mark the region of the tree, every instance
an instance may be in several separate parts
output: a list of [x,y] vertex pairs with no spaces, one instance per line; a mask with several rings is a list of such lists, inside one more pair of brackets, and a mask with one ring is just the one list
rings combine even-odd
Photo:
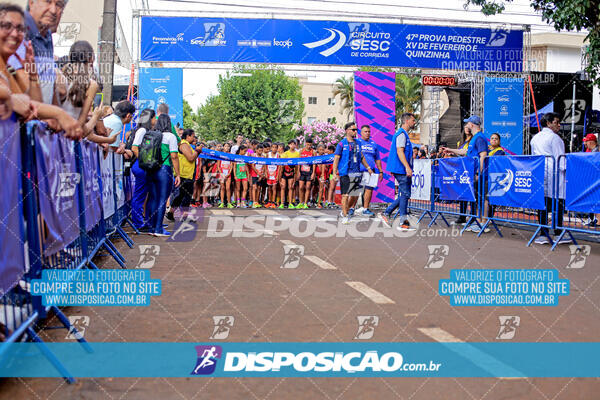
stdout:
[[[193,123],[197,127],[193,128],[202,140],[220,140],[231,139],[234,137],[226,129],[225,125],[226,121],[227,111],[226,107],[220,95],[214,96],[214,95],[207,98],[205,104],[198,108],[197,113],[193,118]],[[185,123],[185,114],[184,117],[184,127]]]
[[[587,30],[588,34],[585,39],[589,44],[586,49],[586,54],[588,58],[588,65],[586,70],[595,85],[600,85],[600,0],[558,0],[554,1],[544,0],[530,0],[531,8],[541,13],[543,20],[551,24],[558,31],[564,30],[571,31],[576,31]],[[501,12],[505,10],[505,2],[511,2],[514,0],[506,0],[498,2],[497,0],[465,0],[465,8],[472,4],[482,7],[482,12],[486,15],[493,15]]]
[[403,113],[408,112],[418,114],[421,106],[422,92],[421,77],[417,75],[396,74],[396,113],[397,119]]
[[189,103],[184,99],[183,102],[183,127],[187,129],[187,128],[192,129],[196,131],[198,131],[198,123],[196,119],[197,115],[193,113],[193,111]]
[[354,109],[354,80],[353,76],[348,78],[344,76],[337,79],[332,92],[334,97],[339,95],[340,97],[342,112],[346,114],[348,119],[353,115]]
[[241,134],[249,138],[286,140],[294,136],[292,129],[294,123],[300,122],[304,109],[304,104],[302,100],[302,91],[297,79],[286,76],[282,69],[266,66],[262,66],[254,68],[240,66],[235,68],[233,72],[219,78],[218,86],[219,92],[218,99],[223,108],[221,124],[217,129],[223,132],[224,138],[233,138],[236,134]]

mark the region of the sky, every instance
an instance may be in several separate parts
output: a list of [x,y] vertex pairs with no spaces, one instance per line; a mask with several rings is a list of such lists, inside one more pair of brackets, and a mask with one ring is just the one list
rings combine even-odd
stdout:
[[[280,15],[301,19],[313,18],[332,19],[344,16],[368,16],[372,15],[389,17],[391,22],[399,22],[399,18],[435,18],[441,20],[453,20],[475,23],[495,23],[530,24],[533,32],[553,31],[529,5],[529,0],[517,0],[506,4],[505,12],[496,16],[486,17],[480,11],[479,7],[470,6],[467,10],[463,8],[465,0],[421,0],[417,3],[413,0],[255,0],[119,0],[117,9],[130,50],[138,47],[133,45],[132,28],[132,10],[145,8],[150,9],[152,15],[162,16],[171,15],[202,17],[217,12],[229,17],[258,17],[269,18]],[[196,109],[212,94],[217,94],[218,75],[226,73],[226,69],[214,69],[222,66],[213,64],[211,69],[184,69],[184,98]],[[306,77],[311,81],[332,83],[342,75],[349,75],[353,69],[338,67],[305,67],[309,69],[294,67],[295,71],[287,73],[292,76]],[[124,74],[128,71],[116,71]]]

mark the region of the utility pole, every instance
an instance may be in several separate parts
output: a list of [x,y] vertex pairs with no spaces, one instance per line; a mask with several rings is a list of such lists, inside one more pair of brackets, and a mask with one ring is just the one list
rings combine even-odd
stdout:
[[117,0],[104,0],[103,20],[101,30],[99,46],[99,60],[98,64],[100,71],[100,76],[103,86],[104,104],[111,105],[112,101],[114,64],[116,25],[116,6]]

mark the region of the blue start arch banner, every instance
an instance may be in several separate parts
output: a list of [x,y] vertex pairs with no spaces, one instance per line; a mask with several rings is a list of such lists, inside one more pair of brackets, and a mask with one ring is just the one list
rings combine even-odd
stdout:
[[141,18],[141,60],[160,62],[209,62],[298,64],[401,67],[437,69],[518,72],[522,72],[523,46],[523,32],[519,30],[473,28],[461,27],[330,21],[204,18],[184,17],[148,17]]

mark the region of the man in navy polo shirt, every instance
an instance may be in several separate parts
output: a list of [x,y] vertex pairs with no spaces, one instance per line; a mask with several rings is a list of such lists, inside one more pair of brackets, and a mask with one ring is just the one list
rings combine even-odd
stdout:
[[[488,142],[481,129],[482,122],[480,117],[476,115],[474,115],[464,120],[465,126],[471,131],[472,136],[467,145],[459,149],[451,149],[444,147],[441,148],[444,152],[451,153],[458,156],[464,156],[479,159],[479,163],[476,164],[475,179],[474,186],[476,194],[475,197],[477,200],[478,176],[478,172],[483,171],[484,161],[488,154]],[[466,231],[470,231],[478,234],[482,229],[477,225],[474,224],[467,227]],[[476,201],[471,203],[471,213],[476,215],[477,205]],[[484,223],[488,211],[485,207],[484,214]],[[489,232],[489,228],[486,228],[485,233]]]
[[349,216],[348,213],[350,208],[354,207],[356,203],[361,185],[362,177],[360,170],[360,164],[362,163],[370,174],[374,173],[366,161],[362,153],[360,144],[355,140],[357,129],[355,122],[349,122],[345,125],[346,137],[337,146],[334,154],[333,173],[335,177],[339,176],[340,186],[342,197],[342,223],[347,225]]
[[[379,175],[378,180],[373,186],[364,185],[363,204],[362,215],[374,216],[373,212],[369,210],[371,200],[373,191],[377,186],[378,182],[381,182],[383,178],[383,171],[377,144],[371,137],[371,128],[368,124],[361,127],[361,138],[356,139],[360,145],[363,156],[374,173]],[[360,169],[363,174],[363,183],[368,182],[371,176],[364,165],[360,165]]]
[[408,132],[414,128],[416,121],[413,113],[404,113],[401,117],[401,126],[392,138],[389,155],[388,154],[387,170],[395,179],[398,185],[398,196],[383,213],[378,214],[386,226],[391,227],[391,216],[394,210],[398,207],[398,215],[403,222],[399,229],[403,231],[411,231],[416,229],[410,226],[408,219],[408,200],[410,199],[411,191],[413,159],[413,147],[408,135]]

